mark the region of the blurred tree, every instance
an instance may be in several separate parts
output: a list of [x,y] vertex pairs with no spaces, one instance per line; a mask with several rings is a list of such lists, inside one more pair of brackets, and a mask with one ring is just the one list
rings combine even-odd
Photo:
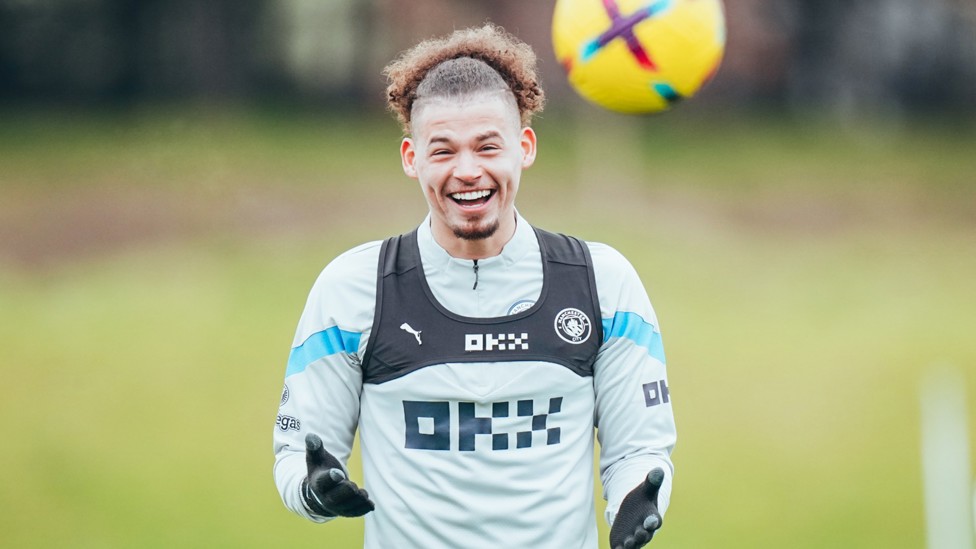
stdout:
[[787,92],[793,104],[799,106],[826,106],[844,113],[869,110],[892,112],[953,108],[976,110],[976,24],[972,17],[972,4],[956,0],[864,0],[854,3],[837,0],[793,0],[778,5],[790,11],[792,50]]
[[[532,45],[540,57],[540,71],[549,96],[556,101],[572,94],[552,53],[549,27],[555,0],[471,2],[467,0],[216,0],[0,0],[0,99],[8,101],[36,100],[85,102],[185,98],[244,98],[272,95],[311,103],[382,105],[382,67],[400,51],[425,38],[442,35],[454,29],[494,20]],[[696,99],[700,104],[712,101],[727,107],[759,103],[824,108],[840,112],[961,109],[976,113],[976,3],[972,0],[777,0],[725,0],[729,32],[726,56],[714,82]]]
[[212,0],[206,3],[187,0],[65,0],[54,2],[4,0],[0,6],[0,97],[21,98],[87,101],[208,96],[228,97],[252,94],[270,89],[282,75],[274,75],[276,55],[267,53],[277,49],[278,33],[267,32],[268,0]]
[[236,97],[266,91],[275,79],[272,61],[277,55],[268,55],[267,50],[276,50],[278,34],[264,31],[269,11],[267,0],[213,0],[206,2],[187,0],[143,0],[136,2],[129,0],[105,0],[105,12],[117,34],[124,56],[120,61],[121,70],[112,91],[123,97]]

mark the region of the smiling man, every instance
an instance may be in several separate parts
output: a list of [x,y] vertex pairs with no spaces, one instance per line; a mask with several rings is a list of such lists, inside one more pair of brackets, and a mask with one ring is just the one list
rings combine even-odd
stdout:
[[[597,548],[598,544],[593,495],[594,428],[601,445],[599,464],[613,548],[642,547],[660,526],[669,501],[673,471],[670,455],[676,436],[658,322],[638,276],[626,259],[608,246],[536,229],[520,216],[515,204],[523,170],[535,163],[537,137],[529,122],[543,105],[532,49],[497,27],[488,25],[419,44],[387,67],[389,103],[406,132],[399,149],[404,173],[418,182],[430,209],[426,220],[409,233],[354,248],[329,263],[313,286],[293,343],[274,435],[276,483],[286,507],[315,522],[365,515],[365,547]],[[360,433],[365,489],[352,482],[345,467],[357,429]]]

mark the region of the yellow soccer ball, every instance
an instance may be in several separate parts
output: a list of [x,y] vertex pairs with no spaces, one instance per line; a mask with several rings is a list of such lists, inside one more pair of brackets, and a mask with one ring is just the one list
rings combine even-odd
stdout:
[[552,25],[552,39],[557,58],[566,71],[570,84],[582,97],[611,110],[626,113],[653,113],[665,110],[680,100],[690,98],[715,74],[722,59],[725,47],[725,16],[721,0],[557,0]]

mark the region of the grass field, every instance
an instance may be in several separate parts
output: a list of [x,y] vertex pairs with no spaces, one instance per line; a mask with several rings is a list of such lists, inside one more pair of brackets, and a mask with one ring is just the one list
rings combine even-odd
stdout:
[[[338,117],[323,114],[216,111],[198,107],[122,113],[4,112],[0,133],[0,436],[0,538],[7,547],[356,547],[361,541],[362,521],[348,519],[320,527],[285,511],[273,486],[271,436],[289,344],[308,289],[321,267],[337,253],[360,242],[411,228],[426,211],[415,184],[400,173],[395,123],[372,114]],[[672,509],[654,546],[678,548],[923,547],[918,384],[931,367],[947,364],[962,370],[968,387],[970,435],[976,435],[976,169],[973,124],[867,123],[857,126],[762,117],[695,116],[691,110],[654,119],[548,116],[539,123],[540,162],[524,175],[520,211],[538,225],[613,244],[632,260],[645,282],[662,324],[679,435]]]

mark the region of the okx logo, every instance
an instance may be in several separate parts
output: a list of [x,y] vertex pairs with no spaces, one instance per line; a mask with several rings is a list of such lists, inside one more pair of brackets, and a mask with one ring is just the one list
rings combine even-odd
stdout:
[[506,334],[465,334],[465,344],[464,348],[465,352],[474,352],[500,350],[502,351],[529,350],[528,333],[523,333],[516,334],[512,333]]
[[670,392],[665,379],[654,382],[643,384],[642,388],[646,407],[652,407],[661,404],[666,404],[670,402]]
[[[553,397],[540,407],[534,400],[503,401],[491,403],[483,407],[483,412],[479,415],[474,402],[424,401],[403,401],[405,428],[405,448],[414,449],[447,451],[454,448],[460,451],[473,451],[477,448],[499,451],[560,444],[560,428],[552,426],[550,417],[561,412],[563,397]],[[452,432],[453,417],[457,417],[457,432]]]

